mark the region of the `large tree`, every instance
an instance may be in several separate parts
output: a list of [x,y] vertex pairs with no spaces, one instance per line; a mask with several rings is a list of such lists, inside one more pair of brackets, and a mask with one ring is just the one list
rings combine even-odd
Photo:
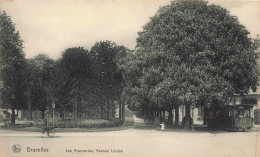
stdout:
[[0,63],[1,83],[2,85],[1,90],[1,94],[2,104],[4,107],[11,108],[12,112],[11,121],[12,124],[15,124],[15,109],[19,109],[23,108],[25,104],[25,100],[24,96],[25,92],[25,77],[24,73],[25,65],[25,57],[24,53],[22,49],[22,40],[20,39],[19,32],[15,31],[15,26],[11,19],[4,11],[0,10]]
[[38,109],[38,110],[42,111],[42,118],[44,118],[44,110],[45,112],[47,106],[50,106],[51,103],[54,99],[54,86],[53,88],[54,80],[54,73],[55,61],[51,59],[46,55],[42,54],[40,54],[35,57],[27,61],[26,71],[27,75],[26,79],[27,85],[27,90],[26,94],[28,111],[29,111],[29,117],[27,118],[31,118],[31,111],[34,110]]
[[[121,99],[121,95],[123,86],[122,85],[123,79],[122,72],[118,66],[119,58],[120,58],[125,55],[124,54],[126,50],[123,46],[119,46],[114,43],[115,42],[107,41],[100,41],[102,42],[97,42],[91,49],[90,54],[92,62],[93,74],[93,79],[95,83],[95,89],[98,89],[99,93],[96,93],[99,95],[100,105],[101,111],[103,118],[110,119],[110,117],[111,113],[115,113],[115,105],[116,101],[117,101],[119,105],[120,115],[120,119],[122,111],[121,113],[122,108]],[[105,112],[106,110],[106,116],[103,116]],[[112,110],[109,109],[111,108]]]
[[[216,5],[210,5],[206,2],[201,0],[182,0],[173,2],[169,5],[160,8],[158,11],[144,27],[142,32],[138,32],[139,36],[137,40],[137,49],[136,53],[143,58],[144,64],[142,72],[152,71],[151,69],[162,69],[159,75],[163,76],[165,72],[171,74],[161,80],[157,80],[156,84],[149,87],[159,89],[165,86],[162,82],[168,82],[173,85],[170,96],[178,99],[185,107],[185,128],[190,128],[190,105],[209,105],[213,106],[226,104],[234,94],[246,95],[250,88],[254,90],[257,86],[259,77],[258,68],[256,61],[258,57],[254,50],[253,44],[248,36],[249,33],[244,26],[240,24],[236,17],[231,16],[227,10]],[[150,63],[150,66],[145,65]]]
[[61,112],[73,111],[73,118],[80,118],[82,114],[86,114],[86,118],[100,118],[109,119],[115,115],[116,104],[119,105],[120,110],[122,110],[121,94],[123,89],[123,84],[122,69],[118,68],[120,58],[124,56],[126,50],[123,46],[119,46],[112,42],[108,41],[97,42],[92,48],[90,52],[81,47],[68,48],[63,53],[61,58],[57,62],[55,70],[54,83],[53,85],[55,89],[54,95],[56,103],[59,107]]
[[83,108],[86,104],[84,100],[90,93],[92,72],[90,58],[88,51],[81,47],[74,47],[66,49],[62,54],[62,57],[58,60],[54,80],[55,94],[56,103],[61,107],[61,111],[73,110],[73,117],[76,118],[82,114]]

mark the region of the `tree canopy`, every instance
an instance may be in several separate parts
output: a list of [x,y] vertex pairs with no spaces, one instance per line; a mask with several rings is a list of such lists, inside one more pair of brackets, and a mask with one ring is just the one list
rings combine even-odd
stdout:
[[[207,2],[199,0],[184,0],[171,2],[171,4],[160,8],[157,12],[143,28],[143,31],[138,33],[136,52],[137,59],[142,62],[140,68],[142,75],[138,78],[139,83],[133,87],[146,91],[148,98],[150,105],[155,104],[158,106],[161,102],[165,103],[168,99],[173,105],[180,101],[188,110],[190,105],[222,105],[228,103],[231,97],[235,94],[244,95],[251,89],[255,89],[258,84],[258,80],[259,76],[257,62],[257,55],[254,51],[254,47],[252,42],[248,36],[249,33],[243,25],[241,25],[236,17],[231,16],[227,10],[217,5],[209,5]],[[189,109],[185,114],[189,117]]]
[[55,61],[51,59],[46,55],[42,54],[40,54],[35,57],[27,60],[26,68],[27,78],[26,76],[27,88],[27,106],[30,111],[32,110],[36,110],[37,109],[42,111],[42,117],[44,113],[44,112],[54,99],[54,85],[53,87],[54,81],[54,75]]
[[2,105],[12,108],[12,124],[15,124],[14,109],[19,109],[24,108],[25,100],[24,96],[26,87],[25,84],[25,60],[24,53],[22,49],[22,40],[20,39],[19,32],[16,31],[13,23],[11,19],[4,11],[0,10],[0,61],[1,85],[2,83],[1,93]]
[[122,92],[122,80],[123,82],[122,72],[118,67],[118,63],[120,56],[124,53],[125,49],[123,46],[119,46],[110,41],[101,41],[94,44],[90,51],[87,50],[82,47],[75,47],[66,49],[62,54],[62,57],[57,62],[55,69],[53,81],[55,82],[53,85],[55,89],[54,92],[54,98],[61,112],[73,111],[73,118],[81,118],[84,113],[86,117],[108,119],[115,114],[116,104],[118,104],[118,100]]
[[74,47],[66,49],[62,54],[62,57],[57,61],[54,81],[55,93],[54,91],[55,100],[58,106],[60,106],[62,111],[65,110],[73,110],[74,117],[78,117],[77,110],[81,105],[85,95],[89,93],[89,85],[92,74],[91,63],[89,53],[88,51],[81,47]]
[[124,104],[128,104],[129,109],[141,111],[145,115],[159,116],[162,111],[168,111],[169,123],[172,124],[173,120],[172,110],[175,110],[175,120],[178,124],[179,106],[185,107],[185,127],[190,127],[190,106],[200,106],[215,107],[221,105],[228,104],[234,95],[246,95],[251,88],[254,92],[258,86],[259,68],[257,64],[258,55],[255,51],[256,47],[248,36],[249,33],[244,26],[240,24],[237,18],[233,16],[225,9],[202,0],[177,0],[166,6],[160,8],[138,34],[136,49],[131,51],[110,41],[104,41],[96,42],[89,51],[81,47],[74,47],[63,50],[61,58],[55,61],[42,54],[31,59],[25,60],[20,37],[8,15],[0,10],[0,77],[1,99],[0,103],[8,106],[13,110],[23,108],[26,100],[30,110],[41,108],[42,112],[54,100],[61,112],[73,111],[73,118],[81,118],[84,113],[88,117],[110,119],[112,114],[113,118],[118,104],[120,119],[124,113]]
[[99,95],[100,102],[102,113],[104,108],[106,109],[107,113],[107,119],[109,119],[109,109],[111,108],[115,108],[113,104],[116,100],[117,102],[120,97],[122,92],[122,88],[123,76],[122,72],[118,66],[119,59],[121,54],[122,56],[125,51],[126,51],[126,47],[116,45],[114,42],[108,41],[100,41],[102,42],[98,42],[91,48],[90,53],[91,58],[92,62],[93,70],[94,88],[95,88],[100,92],[96,94]]

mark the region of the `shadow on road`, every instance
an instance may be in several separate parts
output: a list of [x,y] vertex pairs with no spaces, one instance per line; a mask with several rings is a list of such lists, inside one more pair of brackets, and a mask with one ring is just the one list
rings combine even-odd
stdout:
[[[195,124],[194,126],[194,130],[187,130],[183,129],[183,127],[179,125],[180,126],[166,126],[166,130],[165,128],[164,132],[172,132],[189,133],[210,133],[215,134],[232,133],[243,132],[241,131],[232,130],[214,129],[210,129],[206,126],[201,124]],[[160,128],[156,128],[153,124],[147,123],[134,123],[133,127],[134,129],[147,130],[154,130],[161,131]],[[259,125],[247,130],[244,132],[260,132],[260,128]]]
[[36,136],[39,138],[61,138],[61,136],[52,135],[48,136],[47,135],[44,135],[40,136]]

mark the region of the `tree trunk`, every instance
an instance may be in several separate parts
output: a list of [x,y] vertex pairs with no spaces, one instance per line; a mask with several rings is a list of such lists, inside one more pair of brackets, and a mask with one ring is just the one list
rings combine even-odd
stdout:
[[190,104],[186,103],[188,104],[185,104],[185,110],[184,125],[184,129],[191,129],[191,121],[190,108]]
[[123,100],[122,105],[122,119],[124,123],[125,120],[125,102]]
[[215,111],[217,111],[215,106],[212,107],[213,111],[213,121],[211,123],[212,127],[214,128],[218,127],[215,125],[217,124],[215,120],[216,120],[216,118],[217,112]]
[[169,108],[168,110],[169,114],[168,119],[168,125],[173,125],[173,119],[172,108]]
[[122,120],[122,105],[121,98],[119,98],[119,110],[118,108],[119,116],[119,120]]
[[41,108],[42,114],[42,119],[44,119],[44,110],[45,112],[44,107]]
[[74,103],[73,108],[73,119],[75,119],[76,115],[76,103]]
[[112,118],[114,119],[116,116],[116,102],[114,101],[112,101]]
[[29,101],[28,100],[27,105],[28,110],[26,112],[26,118],[29,120],[33,119],[32,118],[32,113],[31,106],[31,102]]
[[149,123],[153,123],[154,119],[154,112],[155,111],[151,110],[149,112]]
[[77,100],[75,104],[75,117],[73,118],[78,118],[78,105],[79,101]]
[[110,110],[109,109],[109,100],[106,104],[107,114],[107,120],[109,120],[110,119],[109,114]]
[[28,113],[29,111],[29,115],[28,119],[31,120],[32,118],[32,114],[31,105],[30,103],[28,110],[29,110]]
[[101,109],[101,116],[103,120],[104,118],[104,109],[102,104]]
[[85,108],[85,119],[89,118],[89,114],[91,112],[87,110],[87,108]]
[[178,126],[179,124],[179,106],[175,106],[174,111],[175,109],[175,126]]
[[73,113],[72,114],[74,120],[75,111],[75,107],[73,103],[72,107],[73,111],[72,110]]
[[153,109],[153,123],[155,123],[155,120],[157,116],[156,113],[156,109]]
[[32,105],[31,94],[29,91],[27,94],[27,104],[28,110],[27,119],[30,120],[32,119],[32,110],[31,109]]
[[15,109],[14,108],[10,109],[12,110],[11,120],[11,124],[14,125],[15,123]]

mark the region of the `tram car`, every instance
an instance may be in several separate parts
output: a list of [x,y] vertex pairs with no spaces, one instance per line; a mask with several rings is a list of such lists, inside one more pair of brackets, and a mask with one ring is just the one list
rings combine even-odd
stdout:
[[254,123],[256,124],[260,124],[260,109],[255,109],[254,112]]
[[220,128],[226,130],[235,130],[239,131],[240,130],[244,131],[253,127],[253,123],[252,112],[253,105],[246,105],[240,104],[242,105],[225,105],[220,107],[210,108],[205,108],[204,111],[204,121],[203,123],[209,127],[207,128]]

